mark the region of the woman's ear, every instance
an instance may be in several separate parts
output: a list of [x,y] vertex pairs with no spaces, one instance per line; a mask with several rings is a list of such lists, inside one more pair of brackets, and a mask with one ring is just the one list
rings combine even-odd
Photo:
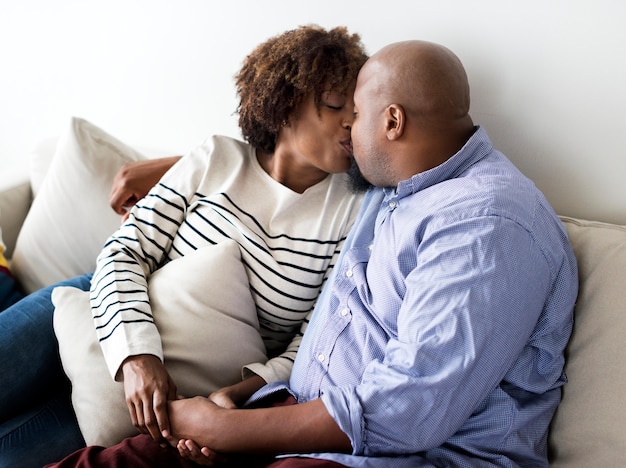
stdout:
[[405,112],[402,106],[398,104],[392,104],[387,107],[385,114],[386,120],[386,132],[388,140],[396,140],[403,134],[405,125]]

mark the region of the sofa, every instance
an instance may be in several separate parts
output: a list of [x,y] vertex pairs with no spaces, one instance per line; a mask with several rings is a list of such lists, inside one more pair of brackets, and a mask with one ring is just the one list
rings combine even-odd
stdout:
[[[626,465],[626,399],[619,389],[626,388],[626,254],[626,226],[561,216],[578,261],[580,283],[573,333],[566,351],[566,370],[568,381],[563,390],[562,401],[554,417],[548,438],[551,467],[616,467]],[[0,233],[12,273],[27,292],[74,275],[92,271],[95,265],[95,257],[104,241],[122,219],[108,207],[108,192],[114,175],[124,162],[163,155],[158,151],[137,149],[104,134],[92,138],[89,147],[79,147],[61,138],[41,141],[30,156],[28,169],[4,172],[0,182]]]

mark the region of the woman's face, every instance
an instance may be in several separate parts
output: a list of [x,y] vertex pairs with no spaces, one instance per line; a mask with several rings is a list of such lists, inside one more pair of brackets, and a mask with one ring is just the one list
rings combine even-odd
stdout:
[[322,94],[319,109],[315,104],[314,98],[312,94],[306,97],[290,118],[287,126],[280,131],[275,153],[282,151],[288,152],[299,170],[328,173],[338,173],[347,171],[351,165],[352,148],[350,136],[354,106],[353,99],[354,86],[350,86],[346,94],[329,91]]

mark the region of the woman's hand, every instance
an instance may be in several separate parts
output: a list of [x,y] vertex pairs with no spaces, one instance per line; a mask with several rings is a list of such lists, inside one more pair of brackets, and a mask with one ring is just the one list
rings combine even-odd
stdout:
[[152,355],[140,355],[127,358],[122,365],[122,370],[124,378],[124,389],[128,408],[133,425],[142,433],[149,433],[156,441],[164,442],[164,434],[169,433],[170,427],[167,404],[168,400],[176,400],[176,387],[160,359]]
[[180,159],[180,156],[167,157],[140,161],[128,163],[123,165],[116,174],[113,181],[109,201],[110,205],[116,213],[127,216],[129,209],[139,200],[145,196],[167,171],[171,167]]
[[208,398],[217,405],[223,408],[230,409],[236,408],[240,406],[251,396],[266,383],[264,379],[257,375],[254,375],[242,381],[230,386],[222,388],[210,394]]
[[212,466],[226,462],[228,457],[213,451],[205,447],[200,448],[193,440],[187,439],[181,439],[178,443],[176,447],[178,450],[181,457],[192,461],[200,465]]

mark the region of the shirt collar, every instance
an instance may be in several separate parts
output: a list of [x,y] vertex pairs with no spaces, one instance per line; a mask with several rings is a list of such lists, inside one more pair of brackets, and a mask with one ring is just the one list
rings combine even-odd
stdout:
[[441,182],[447,180],[457,177],[469,167],[478,161],[483,158],[493,150],[493,146],[487,135],[486,131],[480,126],[476,126],[475,132],[461,149],[454,155],[443,163],[429,170],[416,174],[410,178],[399,183],[396,188],[388,188],[384,190],[387,197],[393,196],[399,199],[412,194]]

